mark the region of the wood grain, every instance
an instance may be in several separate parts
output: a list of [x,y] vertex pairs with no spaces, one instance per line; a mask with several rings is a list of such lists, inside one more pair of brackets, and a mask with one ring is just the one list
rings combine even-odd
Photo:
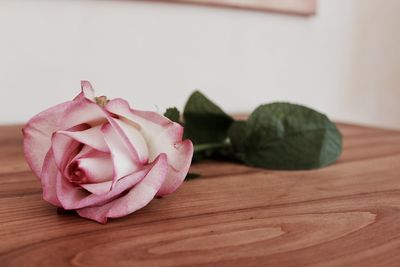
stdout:
[[241,165],[223,162],[205,162],[192,166],[192,170],[203,174],[202,178],[185,182],[176,193],[161,199],[154,199],[147,207],[125,218],[112,220],[106,226],[82,219],[74,214],[57,215],[55,208],[42,201],[40,183],[30,171],[23,158],[20,126],[0,126],[0,266],[213,266],[400,266],[400,132],[341,124],[340,128],[344,135],[344,152],[338,162],[326,168],[310,171],[279,171],[256,169]]
[[247,1],[239,0],[151,0],[154,1],[172,2],[181,3],[196,4],[213,6],[220,7],[227,7],[231,8],[253,10],[257,11],[276,12],[289,14],[296,15],[308,16],[316,14],[316,0],[245,0]]

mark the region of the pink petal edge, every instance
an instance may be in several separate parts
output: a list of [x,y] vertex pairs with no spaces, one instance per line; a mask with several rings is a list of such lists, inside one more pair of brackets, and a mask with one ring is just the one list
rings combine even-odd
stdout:
[[[63,208],[68,210],[79,209],[92,206],[99,206],[110,201],[119,195],[124,191],[134,186],[143,179],[154,166],[156,163],[157,162],[147,165],[140,170],[118,180],[115,185],[111,190],[108,190],[106,194],[91,194],[82,189],[80,186],[71,184],[70,182],[63,177],[57,175],[57,179],[56,186],[57,196]],[[109,188],[107,184],[102,185]]]
[[165,180],[165,181],[160,189],[157,193],[157,196],[164,196],[174,192],[180,187],[186,177],[188,172],[191,165],[192,158],[193,154],[193,145],[190,140],[186,140],[176,144],[176,149],[177,149],[181,159],[180,164],[178,168],[171,167],[171,163],[170,166],[169,171]]
[[146,176],[131,189],[127,194],[108,203],[100,206],[95,206],[76,210],[81,217],[82,217],[94,220],[100,223],[105,224],[108,218],[116,218],[125,216],[132,213],[137,210],[142,208],[148,204],[152,200],[159,189],[162,185],[166,177],[169,168],[165,154],[161,154],[154,162],[153,166]]
[[[67,101],[47,109],[39,113],[30,119],[23,128],[22,130],[24,138],[23,145],[24,154],[28,164],[37,177],[40,178],[43,164],[45,157],[50,148],[52,134],[56,131],[60,129],[64,116],[71,106],[75,105],[75,101]],[[94,96],[94,91],[91,85],[88,81],[81,81],[81,93],[76,96],[74,100],[79,98],[81,95],[89,97]]]
[[[140,126],[141,128],[141,132],[145,135],[149,146],[149,161],[161,153],[166,153],[169,165],[171,166],[169,173],[164,185],[161,188],[157,195],[162,196],[173,192],[181,185],[189,170],[193,154],[193,143],[189,140],[182,141],[183,131],[183,127],[180,125],[171,121],[158,113],[147,111],[139,111],[130,108],[128,102],[122,99],[114,99],[109,102],[105,108],[112,113],[127,119]],[[148,127],[150,130],[146,131]]]
[[114,128],[109,124],[104,124],[101,130],[103,134],[105,142],[106,142],[109,148],[114,168],[113,181],[113,187],[119,178],[124,177],[129,174],[138,170],[143,166],[140,162],[138,162],[136,158],[132,158],[131,155],[120,138],[118,138],[118,135]]
[[49,150],[45,158],[41,175],[42,193],[44,201],[45,200],[51,204],[55,206],[61,207],[62,206],[57,196],[56,189],[56,178],[59,172],[54,159],[53,152],[52,150]]
[[65,112],[73,104],[72,100],[68,102],[65,102],[50,108],[36,115],[28,121],[28,123],[24,126],[22,130],[24,138],[23,141],[23,146],[24,154],[29,166],[39,179],[45,157],[51,146],[51,137],[54,132],[58,130]]
[[89,100],[94,102],[95,94],[93,87],[89,81],[83,80],[81,82],[81,93],[74,98],[74,100],[79,100],[83,98],[85,98]]

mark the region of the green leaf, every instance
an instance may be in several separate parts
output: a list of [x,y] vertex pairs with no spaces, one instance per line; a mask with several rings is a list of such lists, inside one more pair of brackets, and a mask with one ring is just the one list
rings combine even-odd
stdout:
[[244,151],[244,139],[246,135],[247,127],[246,121],[240,120],[239,121],[235,121],[230,127],[228,131],[228,136],[229,134],[230,141],[235,151],[240,152],[240,151]]
[[189,98],[185,106],[183,114],[185,126],[185,137],[191,139],[194,144],[218,143],[224,141],[228,135],[227,131],[234,120],[219,107],[211,101],[199,91],[195,91]]
[[169,108],[165,111],[164,116],[171,120],[172,121],[179,123],[180,123],[180,114],[179,110],[175,107],[171,107]]
[[194,145],[194,153],[198,153],[206,151],[220,150],[222,149],[231,147],[231,145],[229,139],[227,139],[223,142],[215,143],[210,143]]
[[310,169],[322,167],[332,163],[337,160],[341,153],[342,147],[342,137],[335,125],[324,115],[316,111],[303,106],[287,103],[273,103],[258,107],[251,115],[246,123],[241,122],[233,124],[229,132],[230,138],[235,151],[240,159],[247,164],[252,166],[275,169],[286,169],[290,170],[303,169]]

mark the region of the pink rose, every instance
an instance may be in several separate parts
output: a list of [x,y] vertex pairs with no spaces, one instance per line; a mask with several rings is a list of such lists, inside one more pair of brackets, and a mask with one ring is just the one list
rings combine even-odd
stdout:
[[183,127],[157,113],[132,109],[124,99],[115,99],[108,101],[103,97],[95,97],[94,92],[89,82],[81,81],[82,91],[74,100],[63,103],[42,112],[31,119],[23,129],[25,156],[32,170],[41,180],[44,199],[54,205],[69,210],[76,210],[79,215],[105,224],[107,219],[125,216],[145,206],[156,196],[163,196],[173,192],[181,185],[190,167],[193,151],[193,146],[190,140],[182,141]]

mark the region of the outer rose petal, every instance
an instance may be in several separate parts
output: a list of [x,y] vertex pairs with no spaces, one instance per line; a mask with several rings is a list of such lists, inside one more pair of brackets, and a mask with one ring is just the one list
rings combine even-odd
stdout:
[[66,110],[74,103],[70,101],[55,106],[40,113],[33,117],[23,128],[24,142],[24,154],[29,165],[38,178],[40,176],[45,156],[50,148],[51,144],[51,137],[53,133],[59,129],[61,122]]
[[[43,163],[45,156],[50,148],[51,144],[51,137],[54,132],[61,129],[62,122],[67,111],[71,109],[72,106],[76,105],[77,101],[68,101],[45,110],[31,118],[22,130],[24,137],[24,151],[25,157],[29,165],[38,178],[40,178]],[[80,96],[89,98],[94,97],[94,92],[89,82],[85,81],[81,81],[82,92],[74,98],[79,100]],[[68,128],[75,126],[77,124],[66,127]]]
[[82,98],[86,98],[89,100],[94,101],[95,96],[93,87],[92,86],[90,82],[85,80],[82,80],[81,83],[81,88],[82,92],[77,96],[73,99],[76,100],[78,100]]
[[85,208],[77,210],[77,211],[80,216],[94,220],[100,223],[106,223],[108,218],[115,218],[122,217],[146,206],[153,198],[164,182],[169,168],[165,154],[161,154],[155,161],[153,166],[146,176],[125,195],[110,202],[104,205]]
[[62,122],[60,126],[62,130],[68,129],[77,125],[85,123],[91,126],[95,126],[107,122],[107,115],[101,107],[95,103],[85,98],[80,98],[74,101],[73,100],[73,105],[69,106],[64,115],[62,119]]
[[193,146],[190,140],[182,141],[183,127],[180,125],[171,121],[158,113],[145,111],[140,111],[131,109],[126,101],[121,99],[114,99],[109,102],[105,108],[110,112],[119,116],[140,126],[140,131],[144,136],[147,142],[149,149],[149,160],[152,160],[161,153],[166,153],[167,155],[169,165],[172,167],[168,174],[165,183],[161,188],[159,193],[156,195],[165,195],[174,192],[182,183],[189,169],[193,153]]
[[59,172],[54,159],[53,152],[54,151],[50,150],[49,151],[46,155],[43,166],[43,169],[41,175],[41,180],[43,192],[43,199],[56,206],[61,206],[61,204],[59,200],[58,199],[56,192],[56,178]]
[[176,151],[174,154],[174,157],[168,156],[168,160],[172,161],[172,165],[169,169],[169,171],[166,179],[159,191],[157,192],[157,196],[163,196],[171,193],[175,191],[183,182],[189,170],[191,163],[193,152],[193,145],[190,140],[186,140],[182,142],[175,145]]

